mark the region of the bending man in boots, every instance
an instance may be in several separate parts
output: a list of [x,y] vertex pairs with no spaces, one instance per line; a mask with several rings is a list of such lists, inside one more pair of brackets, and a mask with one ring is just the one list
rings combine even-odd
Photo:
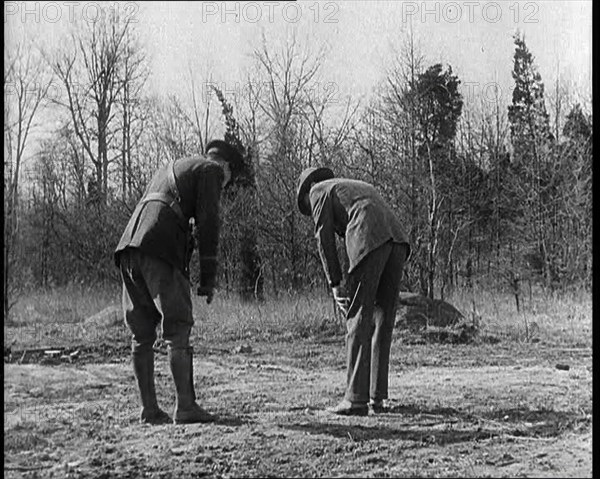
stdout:
[[[303,171],[299,179],[297,194],[298,208],[303,215],[312,216],[315,223],[315,235],[323,267],[335,300],[346,317],[347,331],[346,343],[347,351],[347,380],[344,400],[327,411],[341,415],[367,415],[370,403],[373,413],[382,412],[384,408],[383,400],[388,398],[388,375],[390,352],[402,270],[410,252],[408,240],[400,221],[372,185],[361,181],[334,177],[333,171],[328,168],[309,168]],[[341,288],[342,273],[336,249],[335,233],[344,238],[349,264],[345,293]],[[376,306],[380,307],[383,314],[374,314]]]
[[175,423],[208,422],[214,418],[196,403],[193,381],[192,349],[189,339],[193,323],[189,267],[194,242],[191,235],[190,218],[194,219],[200,267],[200,283],[196,294],[206,297],[207,304],[212,301],[216,275],[220,220],[219,207],[222,189],[234,179],[243,167],[242,155],[232,146],[220,140],[214,140],[207,145],[206,156],[196,156],[180,159],[164,166],[156,172],[131,217],[115,251],[115,261],[120,270],[123,283],[123,305],[126,322],[132,333],[132,362],[142,402],[141,421],[151,423],[171,422],[169,415],[159,408],[155,392],[153,345],[157,337],[156,328],[161,325],[163,338],[168,348],[170,366],[176,390],[176,405],[173,419]]

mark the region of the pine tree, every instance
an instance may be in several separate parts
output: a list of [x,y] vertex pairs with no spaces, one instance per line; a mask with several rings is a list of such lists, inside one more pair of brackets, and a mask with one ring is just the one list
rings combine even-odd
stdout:
[[560,234],[564,251],[561,259],[566,282],[584,284],[591,287],[592,259],[592,240],[593,220],[592,195],[593,161],[592,127],[591,122],[583,112],[580,105],[576,104],[567,116],[563,131],[566,141],[560,146],[560,163],[563,174],[559,190],[560,204]]
[[513,150],[512,160],[516,173],[516,193],[523,206],[523,216],[517,220],[521,226],[521,234],[513,239],[513,243],[509,245],[511,251],[517,251],[525,255],[537,255],[542,266],[546,286],[552,286],[552,263],[554,245],[552,236],[553,226],[556,217],[555,190],[555,172],[552,151],[554,140],[550,127],[544,99],[544,85],[535,65],[533,56],[526,45],[524,37],[516,33],[514,37],[515,49],[512,75],[515,82],[512,98],[512,103],[508,108],[508,117],[510,125],[510,137]]
[[549,116],[546,110],[544,98],[544,85],[540,75],[534,63],[534,58],[527,46],[524,38],[517,33],[514,37],[515,49],[512,76],[515,82],[512,98],[512,104],[508,108],[508,116],[510,124],[511,141],[513,148],[513,160],[520,164],[539,163],[541,156],[546,153],[550,144],[553,140],[549,123]]
[[592,128],[590,123],[583,112],[580,104],[578,102],[568,114],[566,118],[566,122],[563,129],[563,133],[569,140],[585,144],[591,143],[592,135]]
[[415,190],[417,207],[420,212],[418,223],[412,225],[413,230],[412,235],[418,239],[414,242],[423,246],[415,248],[414,263],[419,272],[419,279],[421,292],[432,299],[434,295],[434,282],[440,271],[445,278],[442,285],[442,295],[445,282],[450,282],[453,275],[453,263],[451,257],[451,245],[453,235],[456,229],[456,205],[454,200],[456,189],[455,177],[457,158],[454,144],[458,121],[462,112],[463,100],[458,88],[460,81],[449,65],[446,71],[441,64],[434,64],[420,74],[402,99],[404,104],[410,105],[410,112],[416,125],[415,140],[417,161],[416,174],[418,185]]

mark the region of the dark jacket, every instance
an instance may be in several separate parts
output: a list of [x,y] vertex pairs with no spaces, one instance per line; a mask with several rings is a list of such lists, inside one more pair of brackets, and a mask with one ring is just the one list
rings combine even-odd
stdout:
[[[115,250],[115,263],[119,266],[119,253],[126,248],[136,248],[150,255],[163,259],[182,271],[189,277],[189,262],[193,245],[191,238],[190,217],[195,219],[196,240],[200,261],[200,287],[214,287],[216,273],[220,223],[219,206],[224,174],[222,167],[210,157],[195,156],[176,160],[173,166],[173,175],[170,179],[172,163],[165,165],[157,171],[149,184],[143,197],[136,207]],[[177,204],[169,206],[168,199],[174,200]],[[171,180],[174,176],[176,189],[172,188]],[[174,198],[178,193],[179,199]]]
[[316,183],[311,189],[309,195],[319,252],[327,278],[331,286],[337,286],[341,280],[341,270],[335,243],[335,233],[344,238],[349,262],[349,274],[366,255],[389,240],[409,246],[408,238],[399,220],[374,187],[366,182],[341,178],[334,178]]

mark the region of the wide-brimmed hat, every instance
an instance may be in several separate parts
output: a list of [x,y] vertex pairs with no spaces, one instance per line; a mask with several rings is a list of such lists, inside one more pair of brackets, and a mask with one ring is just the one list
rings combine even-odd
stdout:
[[304,170],[299,177],[297,193],[297,201],[298,207],[301,213],[306,216],[308,216],[312,213],[303,200],[304,196],[309,193],[310,187],[315,183],[333,178],[334,174],[332,170],[326,167],[312,167]]

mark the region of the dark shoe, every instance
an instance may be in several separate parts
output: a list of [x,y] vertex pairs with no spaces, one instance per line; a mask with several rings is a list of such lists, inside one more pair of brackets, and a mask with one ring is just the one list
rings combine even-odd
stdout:
[[178,408],[172,423],[179,424],[204,423],[215,421],[215,417],[200,406],[194,402],[190,408],[186,409]]
[[344,400],[336,406],[326,409],[327,412],[334,414],[345,416],[364,416],[368,415],[368,408],[367,404],[359,403],[354,403]]
[[170,366],[176,389],[176,404],[173,419],[174,424],[182,424],[210,422],[216,418],[202,408],[195,402],[196,398],[194,389],[193,378],[193,356],[191,348],[174,348],[170,346],[168,349]]
[[165,411],[159,409],[155,411],[150,411],[142,410],[140,417],[140,422],[146,424],[160,425],[161,424],[169,424],[173,422],[171,418]]
[[379,414],[383,413],[387,411],[387,409],[384,405],[383,400],[379,400],[377,401],[371,400],[370,404],[369,402],[369,407],[373,414]]

